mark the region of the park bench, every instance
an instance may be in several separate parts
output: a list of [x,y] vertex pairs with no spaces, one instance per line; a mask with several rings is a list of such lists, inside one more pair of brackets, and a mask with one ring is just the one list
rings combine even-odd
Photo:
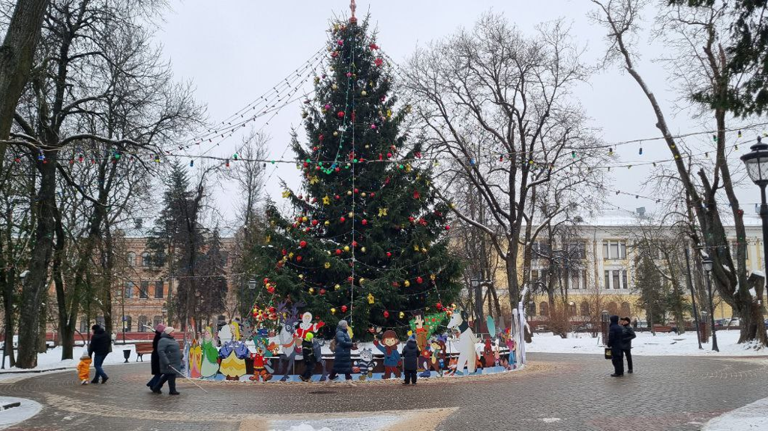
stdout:
[[143,363],[143,354],[151,354],[153,349],[152,342],[143,342],[141,343],[135,343],[135,351],[137,356],[136,363],[140,358]]

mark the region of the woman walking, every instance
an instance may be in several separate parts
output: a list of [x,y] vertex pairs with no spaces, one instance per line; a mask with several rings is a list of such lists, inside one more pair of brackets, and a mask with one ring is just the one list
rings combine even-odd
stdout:
[[156,326],[155,330],[155,334],[152,342],[151,365],[151,372],[153,376],[151,380],[146,385],[151,389],[157,385],[160,380],[162,375],[160,371],[159,359],[158,352],[158,344],[161,337],[166,326],[161,323]]
[[175,330],[171,327],[166,327],[163,332],[159,341],[157,350],[159,359],[160,371],[162,375],[158,383],[152,387],[152,391],[159,394],[163,385],[167,380],[169,387],[169,395],[180,395],[176,390],[175,382],[178,371],[181,367],[181,350],[178,343],[172,335]]
[[344,374],[347,381],[351,380],[352,367],[351,358],[351,351],[353,344],[348,333],[348,324],[346,320],[339,321],[335,338],[335,352],[333,370],[329,376],[329,381],[333,381],[338,374]]

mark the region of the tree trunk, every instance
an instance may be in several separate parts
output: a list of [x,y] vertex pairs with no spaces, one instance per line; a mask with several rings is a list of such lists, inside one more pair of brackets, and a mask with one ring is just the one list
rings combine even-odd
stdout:
[[3,299],[4,311],[4,325],[5,329],[4,334],[4,353],[9,359],[9,367],[15,367],[15,357],[13,348],[14,326],[13,295],[14,295],[12,282],[15,282],[13,275],[14,271],[12,270],[6,273]]
[[39,343],[40,307],[47,298],[46,292],[48,277],[48,271],[51,260],[53,246],[52,242],[55,229],[54,212],[56,208],[55,192],[56,188],[55,171],[55,166],[57,158],[57,151],[51,151],[46,154],[47,163],[38,162],[41,176],[39,193],[36,199],[37,225],[35,235],[35,241],[31,256],[28,274],[23,285],[20,306],[25,312],[20,315],[19,326],[19,336],[17,366],[21,368],[34,368],[37,364],[37,347]]
[[[8,139],[18,101],[28,80],[33,63],[36,46],[40,36],[42,24],[49,0],[19,0],[16,5],[0,51],[0,141]],[[7,145],[0,143],[0,170],[1,172]]]

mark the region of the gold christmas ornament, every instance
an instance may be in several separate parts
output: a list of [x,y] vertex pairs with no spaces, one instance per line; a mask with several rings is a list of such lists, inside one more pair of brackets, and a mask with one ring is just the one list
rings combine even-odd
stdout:
[[404,286],[407,287],[411,286],[410,285],[410,281],[409,280],[405,280],[404,282]]
[[326,268],[324,269],[329,269],[331,265],[330,262],[325,262],[324,267]]
[[345,246],[344,249],[345,252],[349,252],[350,251],[350,247],[349,246]]
[[340,290],[340,286],[341,285],[337,284],[334,286],[334,290],[336,290],[336,291]]

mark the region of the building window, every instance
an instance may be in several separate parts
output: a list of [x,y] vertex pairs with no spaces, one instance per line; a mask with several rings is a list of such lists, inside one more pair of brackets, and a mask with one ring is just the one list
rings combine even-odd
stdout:
[[590,315],[590,307],[588,302],[584,301],[580,303],[580,312],[581,316],[585,317],[589,317]]
[[154,297],[157,298],[163,298],[164,291],[164,282],[161,280],[157,281],[155,281],[155,288]]
[[161,316],[154,316],[153,319],[153,328],[157,327],[157,325],[163,322],[163,317]]
[[88,324],[89,323],[87,318],[85,317],[87,316],[82,316],[80,320],[79,331],[81,334],[85,334],[89,331]]
[[[734,241],[735,242],[731,242],[731,252],[734,260],[736,259],[738,246],[739,244],[738,242]],[[749,254],[749,245],[748,242],[745,246],[745,259],[748,260],[750,259]]]
[[97,316],[96,319],[96,324],[100,325],[102,328],[106,328],[105,324],[105,320],[103,316]]
[[151,266],[151,256],[148,252],[144,252],[141,256],[142,260],[142,266],[146,268]]
[[134,283],[129,281],[130,282],[125,282],[125,287],[124,285],[125,293],[125,298],[132,298],[133,294],[133,291]]
[[143,316],[139,316],[138,321],[138,328],[139,332],[142,332],[146,330],[147,323],[147,316],[141,315]]
[[548,259],[551,255],[551,251],[550,247],[548,243],[544,241],[535,241],[532,245],[532,260],[543,259]]
[[569,289],[578,289],[585,288],[585,279],[581,277],[585,277],[586,271],[584,270],[578,270],[572,269],[570,270],[569,285]]
[[540,315],[544,317],[548,317],[548,310],[549,304],[546,302],[541,302],[539,305]]
[[605,270],[605,279],[604,277],[605,286],[604,287],[606,290],[611,289],[617,290],[622,289],[628,289],[627,279],[627,275],[625,270],[616,269],[612,270]]
[[586,259],[586,244],[582,240],[577,242],[573,242],[565,244],[565,249],[568,253],[569,259],[579,259],[581,260]]
[[610,260],[621,260],[626,259],[626,241],[603,241],[603,258]]
[[149,285],[149,281],[141,281],[140,286],[139,293],[139,297],[143,299],[147,299],[149,297],[148,295]]
[[123,325],[125,333],[126,332],[132,332],[132,317],[130,316],[125,316],[124,319],[124,325]]
[[628,302],[622,302],[621,305],[621,313],[622,317],[629,317],[631,314],[631,310],[630,306]]
[[536,304],[534,301],[530,301],[528,304],[528,310],[527,314],[532,317],[536,316]]
[[134,252],[128,252],[127,255],[127,265],[130,267],[134,267],[136,263],[136,256]]
[[614,302],[609,302],[607,305],[607,310],[609,313],[609,315],[618,315],[618,308],[616,303]]
[[570,303],[569,306],[568,311],[569,309],[569,316],[576,316],[577,314],[577,308],[575,303]]
[[221,259],[221,263],[222,267],[227,267],[229,264],[229,252],[227,251],[221,251],[220,254]]

